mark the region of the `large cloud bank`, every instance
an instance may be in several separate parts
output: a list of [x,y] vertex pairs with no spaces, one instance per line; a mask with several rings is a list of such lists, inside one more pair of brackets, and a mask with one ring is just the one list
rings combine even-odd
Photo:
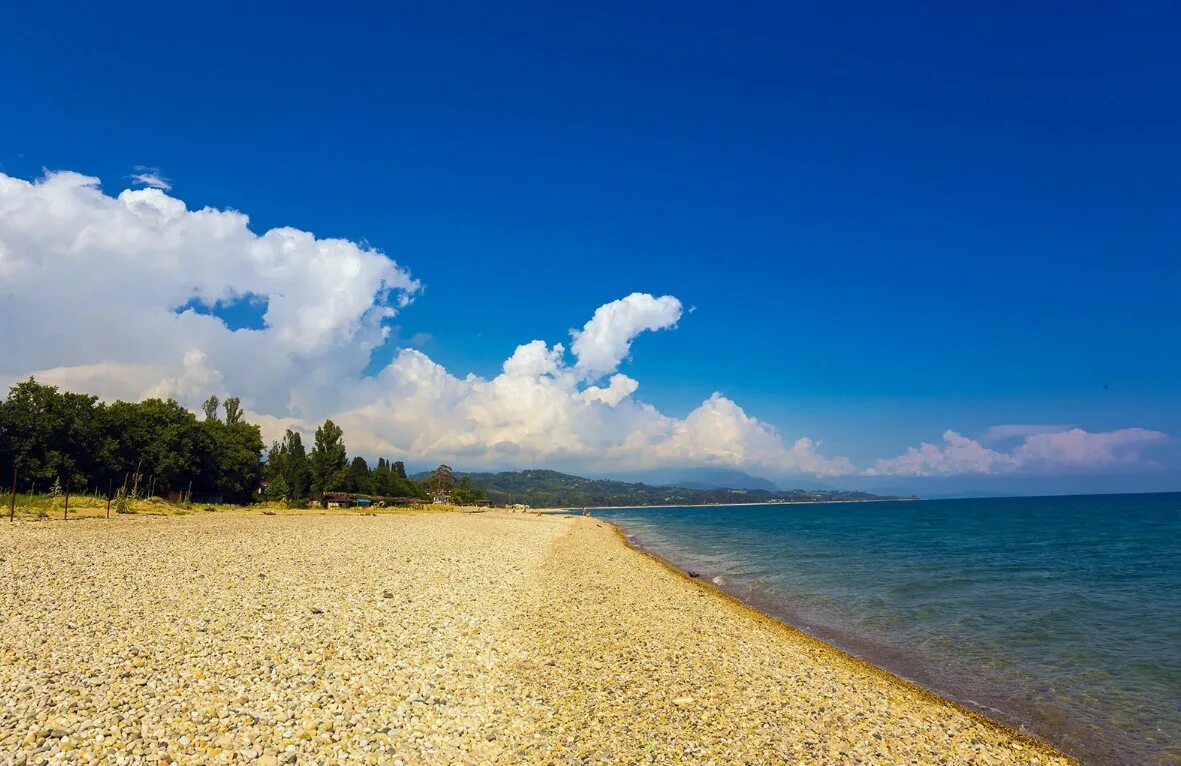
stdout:
[[[639,383],[617,371],[639,333],[673,327],[683,312],[676,297],[634,294],[602,306],[572,336],[570,350],[538,340],[518,346],[494,379],[454,376],[416,350],[404,349],[373,379],[360,374],[389,333],[382,323],[412,299],[420,285],[386,254],[345,240],[321,238],[291,227],[254,234],[245,215],[233,210],[189,210],[155,174],[137,180],[149,187],[107,196],[95,178],[62,171],[32,182],[0,174],[0,314],[4,327],[4,352],[0,357],[0,382],[7,384],[31,374],[42,381],[112,397],[172,396],[194,409],[209,393],[235,393],[271,436],[286,427],[307,429],[329,415],[343,423],[353,452],[463,461],[463,465],[535,465],[554,462],[606,468],[693,464],[739,465],[775,472],[844,473],[852,469],[845,460],[821,458],[807,438],[790,443],[717,393],[684,418],[671,418],[634,399]],[[232,330],[216,316],[179,307],[226,304],[247,298],[265,304],[264,328]]]
[[[344,240],[319,238],[294,228],[275,228],[259,236],[250,231],[246,215],[232,210],[188,210],[183,202],[156,188],[124,191],[115,198],[102,193],[95,179],[63,171],[32,183],[0,174],[0,312],[5,330],[0,374],[9,378],[34,372],[41,378],[107,396],[135,396],[147,391],[173,394],[189,406],[220,384],[233,389],[260,411],[295,415],[319,408],[333,368],[361,369],[386,334],[381,322],[409,301],[419,286],[405,270],[381,253]],[[176,309],[187,304],[212,306],[248,297],[266,300],[265,329],[232,331],[215,316]]]
[[1026,426],[996,426],[988,430],[986,436],[994,438],[1018,436],[1021,442],[1009,452],[994,450],[951,429],[944,432],[942,444],[923,443],[894,458],[880,460],[865,473],[873,475],[931,476],[971,474],[1044,473],[1082,470],[1086,471],[1153,467],[1143,459],[1144,449],[1167,442],[1167,434],[1138,427],[1094,433],[1077,428]]
[[[421,285],[380,250],[291,228],[252,232],[246,215],[232,210],[188,209],[157,170],[141,169],[135,180],[146,187],[109,196],[96,179],[71,172],[50,173],[32,183],[0,173],[0,386],[27,377],[112,399],[170,395],[193,409],[211,393],[238,395],[269,438],[289,427],[307,431],[326,416],[342,424],[352,453],[452,461],[464,467],[554,466],[603,470],[698,465],[736,467],[767,475],[929,475],[1118,467],[1139,464],[1143,450],[1167,438],[1159,432],[1133,428],[1101,433],[1047,427],[1001,426],[1024,440],[1010,452],[999,452],[949,430],[942,445],[924,444],[861,472],[843,457],[825,457],[811,438],[788,440],[718,392],[682,418],[665,415],[636,397],[640,383],[620,371],[639,335],[673,328],[684,313],[676,297],[634,293],[599,307],[583,326],[571,332],[570,347],[537,339],[517,347],[494,378],[454,375],[417,350],[404,348],[376,376],[363,376],[373,351],[391,339],[387,321],[414,299]],[[243,301],[266,307],[261,328],[233,329],[207,309]]]
[[[738,405],[717,392],[682,419],[668,417],[633,397],[639,382],[615,371],[636,333],[671,325],[681,314],[677,299],[636,293],[601,308],[582,330],[575,332],[574,363],[567,363],[564,346],[536,340],[520,346],[503,364],[501,373],[490,380],[471,375],[459,379],[418,351],[404,349],[372,383],[364,405],[338,416],[348,433],[365,435],[357,447],[368,453],[450,456],[466,464],[527,465],[549,464],[632,470],[662,466],[705,464],[743,467],[777,474],[803,472],[818,475],[848,474],[853,468],[845,458],[824,459],[806,437],[787,445],[772,428],[747,415]],[[591,368],[610,378],[597,384],[582,385]],[[600,336],[589,334],[610,325]]]

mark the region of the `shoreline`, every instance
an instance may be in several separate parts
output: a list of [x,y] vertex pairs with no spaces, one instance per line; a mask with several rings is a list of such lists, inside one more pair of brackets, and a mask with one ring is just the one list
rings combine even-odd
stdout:
[[1077,766],[1077,762],[1041,742],[903,679],[776,619],[631,544],[618,527],[595,517],[490,511],[381,514],[215,514],[14,525],[0,535],[0,576],[18,585],[0,593],[0,688],[13,690],[0,710],[0,751],[32,763],[65,762],[259,764],[328,764],[346,758],[385,765],[604,762],[885,764],[910,763]]
[[794,641],[810,642],[839,657],[841,661],[854,664],[877,676],[886,683],[899,685],[938,704],[945,705],[988,726],[993,727],[1041,752],[1047,757],[1064,757],[1077,764],[1075,757],[1061,751],[1055,746],[1033,735],[1020,730],[1013,724],[995,719],[987,714],[909,679],[790,623],[729,592],[708,578],[693,575],[656,553],[632,541],[622,527],[606,519],[595,519],[610,526],[621,544],[656,563],[680,578],[687,584],[704,590],[742,610],[750,612],[756,619],[770,624],[777,630],[784,632]]
[[821,500],[741,502],[727,503],[675,504],[604,506],[589,506],[565,509],[540,509],[544,512],[555,512],[559,511],[569,513],[584,510],[621,510],[637,508],[693,508],[716,507],[771,506],[782,506],[828,504],[872,503],[881,502],[913,502],[925,499],[920,497],[906,498],[899,497],[893,498],[884,497],[871,499]]

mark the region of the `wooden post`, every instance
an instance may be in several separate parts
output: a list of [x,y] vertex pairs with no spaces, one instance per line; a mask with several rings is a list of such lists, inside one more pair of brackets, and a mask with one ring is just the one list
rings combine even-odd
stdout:
[[113,485],[113,479],[109,479],[106,508],[106,518],[109,519],[110,517],[111,493]]
[[68,505],[70,489],[71,478],[68,474],[65,490],[64,501],[64,509],[63,520],[68,520]]
[[17,484],[17,467],[14,455],[13,474],[10,503],[10,523],[14,521],[15,499]]

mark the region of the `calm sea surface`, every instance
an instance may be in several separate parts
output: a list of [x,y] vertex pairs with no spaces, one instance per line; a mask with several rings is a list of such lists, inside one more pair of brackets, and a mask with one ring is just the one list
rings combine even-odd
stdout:
[[592,513],[621,526],[634,542],[790,623],[911,680],[1045,739],[1091,764],[1181,764],[1181,494],[1132,495],[757,506],[612,509]]

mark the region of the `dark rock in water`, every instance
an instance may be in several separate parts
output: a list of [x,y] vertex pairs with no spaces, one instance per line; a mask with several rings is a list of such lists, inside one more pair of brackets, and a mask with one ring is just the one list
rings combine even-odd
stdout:
[[699,578],[700,574],[691,570],[686,570],[687,575],[691,578]]

